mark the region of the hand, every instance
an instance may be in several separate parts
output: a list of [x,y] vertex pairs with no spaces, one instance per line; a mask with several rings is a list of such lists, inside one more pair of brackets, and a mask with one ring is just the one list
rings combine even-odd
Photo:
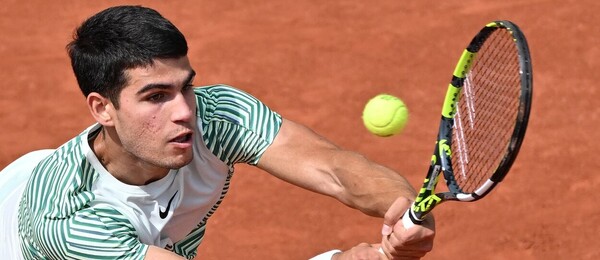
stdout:
[[350,249],[341,253],[336,254],[330,259],[335,260],[387,260],[384,254],[379,251],[380,246],[379,244],[371,245],[366,243],[362,243]]
[[382,233],[383,237],[381,246],[386,256],[390,259],[419,259],[432,250],[435,233],[435,222],[433,216],[429,213],[421,225],[417,225],[405,230],[401,220],[404,213],[411,206],[412,202],[406,198],[400,197],[389,208],[384,217],[384,225],[382,229]]

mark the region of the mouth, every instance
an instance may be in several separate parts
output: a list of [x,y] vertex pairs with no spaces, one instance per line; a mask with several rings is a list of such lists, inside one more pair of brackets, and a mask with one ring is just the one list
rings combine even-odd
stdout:
[[170,142],[175,143],[179,143],[186,144],[191,142],[192,140],[192,136],[193,136],[192,132],[185,132],[187,133],[183,133],[174,138],[170,140]]

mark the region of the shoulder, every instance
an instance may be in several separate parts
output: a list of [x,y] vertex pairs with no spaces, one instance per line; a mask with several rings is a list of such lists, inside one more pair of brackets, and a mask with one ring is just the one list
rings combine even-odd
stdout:
[[200,111],[209,113],[212,112],[219,111],[221,115],[226,111],[231,112],[235,112],[241,110],[248,110],[258,106],[265,106],[262,102],[250,94],[246,92],[228,85],[210,85],[212,86],[196,87],[195,91],[197,102]]
[[225,121],[238,124],[245,124],[261,119],[280,121],[280,115],[273,111],[264,103],[252,95],[242,90],[226,85],[210,85],[212,86],[197,87],[195,91],[198,109],[198,115],[204,122],[209,121]]
[[22,205],[28,207],[27,214],[42,215],[50,214],[46,217],[52,217],[59,218],[69,216],[78,210],[85,207],[86,204],[93,199],[93,195],[89,190],[96,176],[96,172],[87,159],[85,149],[87,130],[82,133],[51,152],[36,165],[32,172],[22,198],[26,204]]
[[197,109],[198,123],[205,143],[209,149],[223,161],[229,164],[240,162],[246,162],[255,163],[267,147],[271,144],[281,127],[282,117],[271,109],[265,104],[247,92],[225,85],[212,85],[195,89],[197,100]]
[[221,84],[217,84],[215,85],[199,86],[194,88],[195,93],[198,97],[214,99],[215,98],[230,96],[235,96],[242,95],[240,96],[249,95],[249,94],[239,89],[229,85]]

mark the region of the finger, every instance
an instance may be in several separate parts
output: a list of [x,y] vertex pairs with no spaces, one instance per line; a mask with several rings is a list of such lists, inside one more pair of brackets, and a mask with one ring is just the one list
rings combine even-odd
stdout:
[[398,255],[400,251],[420,251],[425,253],[431,251],[433,247],[433,237],[435,233],[431,230],[421,226],[417,226],[409,230],[405,230],[401,227],[395,229],[391,235],[383,237],[382,240],[381,247],[386,255]]
[[395,230],[387,239],[391,247],[401,248],[409,250],[425,250],[431,248],[433,240],[431,237],[433,235],[433,231],[426,229],[422,227],[416,227],[409,230],[399,231],[401,232]]
[[361,242],[363,243],[359,243],[356,247],[372,247],[371,244],[365,243],[367,242]]
[[386,257],[388,256],[383,253],[380,252],[382,251],[378,251],[377,253],[379,258],[377,259],[382,260],[387,260],[391,258]]
[[407,229],[405,229],[403,225],[398,225],[394,226],[393,232],[388,238],[388,240],[392,245],[405,247],[413,245],[425,245],[424,248],[432,246],[433,240],[435,236],[435,228],[433,223],[433,218],[426,218],[426,220],[420,225]]
[[387,211],[384,216],[384,223],[382,229],[382,235],[385,236],[389,235],[392,233],[394,225],[401,219],[404,213],[411,204],[412,203],[409,199],[402,197],[398,197],[394,202]]
[[414,251],[406,251],[390,252],[383,254],[380,255],[386,258],[384,259],[419,259],[425,256],[426,254],[427,253],[420,251],[416,250]]
[[418,259],[423,257],[428,252],[419,249],[409,248],[404,248],[403,246],[402,250],[397,250],[388,242],[382,242],[381,247],[384,251],[384,255],[385,255],[387,259]]
[[[404,231],[404,234],[399,234],[396,232],[382,240],[382,246],[385,250],[386,255],[391,259],[396,258],[400,256],[405,257],[422,257],[432,250],[433,246],[433,238],[425,236],[423,237],[417,234],[405,234],[408,233],[412,233],[419,229],[423,229],[423,227],[415,227],[408,231]],[[407,235],[407,237],[403,237],[403,235]],[[425,230],[430,232],[430,230]]]
[[388,259],[392,259],[392,252],[395,252],[395,250],[392,245],[389,241],[389,236],[383,236],[382,241],[380,245],[380,252],[384,254]]

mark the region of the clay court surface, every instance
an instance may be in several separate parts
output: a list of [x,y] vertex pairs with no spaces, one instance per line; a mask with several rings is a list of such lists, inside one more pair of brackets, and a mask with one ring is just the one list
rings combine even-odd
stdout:
[[[436,209],[437,235],[434,250],[424,259],[600,259],[600,210],[595,187],[600,185],[598,150],[600,109],[597,84],[600,80],[599,28],[595,18],[600,10],[600,2],[592,0],[422,1],[379,0],[311,1],[226,1],[162,1],[132,2],[155,8],[177,25],[187,36],[198,85],[221,83],[230,84],[253,94],[286,117],[305,124],[345,148],[355,150],[404,174],[415,187],[420,186],[433,148],[441,104],[452,71],[460,53],[475,32],[490,20],[507,19],[518,24],[527,36],[532,52],[534,75],[534,96],[530,125],[520,155],[504,183],[482,201],[469,204],[448,203]],[[58,146],[93,123],[77,86],[64,48],[75,26],[90,15],[120,1],[24,1],[2,0],[0,7],[0,169],[27,151]],[[347,249],[361,242],[379,243],[382,219],[368,217],[333,200],[284,183],[252,167],[239,165],[229,194],[209,223],[206,239],[199,248],[199,259],[304,259],[334,248]],[[366,132],[360,118],[364,103],[371,97],[382,92],[398,95],[407,103],[412,115],[403,134],[388,138],[378,138]]]

